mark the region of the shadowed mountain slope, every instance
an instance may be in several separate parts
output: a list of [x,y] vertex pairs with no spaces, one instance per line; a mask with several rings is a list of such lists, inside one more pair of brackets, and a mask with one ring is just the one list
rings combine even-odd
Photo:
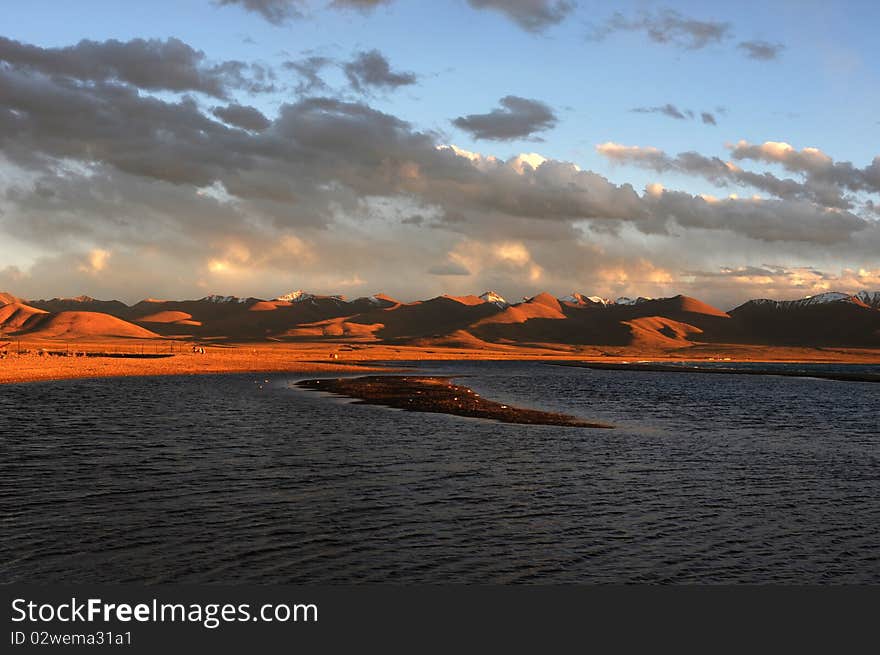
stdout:
[[[196,300],[144,300],[130,307],[116,300],[101,301],[85,296],[23,303],[10,293],[0,294],[0,328],[8,335],[14,333],[53,338],[83,338],[94,336],[154,337],[158,335],[236,341],[282,340],[378,342],[424,346],[482,348],[533,345],[637,347],[646,350],[664,350],[699,344],[742,344],[817,347],[880,347],[880,292],[861,292],[854,295],[831,292],[797,300],[752,300],[727,313],[695,298],[682,295],[666,298],[608,299],[574,293],[559,300],[546,292],[512,305],[494,292],[456,297],[447,295],[405,304],[381,294],[347,301],[343,296],[323,296],[296,291],[271,300],[212,295]],[[101,307],[108,311],[88,311],[84,308]]]

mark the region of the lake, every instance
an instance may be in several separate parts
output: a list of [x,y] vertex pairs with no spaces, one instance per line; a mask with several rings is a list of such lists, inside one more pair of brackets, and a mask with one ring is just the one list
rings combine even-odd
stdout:
[[252,374],[78,380],[0,386],[0,582],[435,583],[880,583],[880,388],[878,384],[789,377],[595,370],[520,362],[420,362],[419,372],[449,375],[492,400],[570,414],[616,425],[615,430],[517,425],[369,406],[294,387],[294,382],[316,375]]

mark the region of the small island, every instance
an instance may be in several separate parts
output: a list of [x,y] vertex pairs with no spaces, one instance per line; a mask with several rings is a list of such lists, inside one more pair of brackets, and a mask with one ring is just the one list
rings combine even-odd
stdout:
[[425,376],[394,376],[374,375],[351,378],[321,379],[304,380],[297,383],[299,387],[356,398],[358,403],[380,405],[406,410],[447,414],[475,418],[491,419],[506,423],[596,428],[613,428],[611,425],[588,421],[566,414],[516,407],[485,399],[468,387],[454,384],[449,377]]

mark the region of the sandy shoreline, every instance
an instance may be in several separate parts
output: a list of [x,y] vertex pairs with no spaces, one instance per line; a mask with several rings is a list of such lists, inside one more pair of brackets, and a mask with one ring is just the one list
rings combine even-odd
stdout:
[[0,361],[0,384],[83,378],[97,378],[123,376],[185,375],[245,372],[282,372],[297,373],[370,371],[374,362],[399,362],[404,367],[408,362],[462,360],[552,361],[579,364],[588,362],[617,366],[636,359],[656,363],[689,361],[722,362],[863,363],[880,364],[880,351],[860,349],[824,349],[704,346],[665,352],[647,352],[622,349],[570,348],[541,344],[530,347],[501,347],[497,349],[431,348],[374,344],[276,343],[206,345],[204,354],[192,352],[192,347],[185,343],[121,340],[106,341],[69,343],[54,341],[26,343],[20,356],[12,347]]
[[351,378],[307,380],[297,382],[298,387],[356,398],[358,403],[380,405],[410,411],[440,413],[473,418],[491,419],[507,423],[574,427],[609,428],[614,426],[585,420],[570,415],[511,406],[483,398],[466,386],[453,384],[451,378],[443,376],[363,376]]

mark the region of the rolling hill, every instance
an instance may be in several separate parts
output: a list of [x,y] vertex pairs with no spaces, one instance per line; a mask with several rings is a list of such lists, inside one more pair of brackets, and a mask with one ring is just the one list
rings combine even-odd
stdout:
[[697,344],[740,344],[817,347],[880,347],[880,291],[849,294],[831,292],[795,300],[754,299],[726,312],[684,294],[666,298],[609,299],[577,293],[557,298],[545,292],[513,304],[494,292],[463,296],[444,295],[405,304],[382,294],[354,299],[296,291],[270,299],[212,295],[194,300],[143,300],[130,307],[116,300],[102,301],[85,296],[25,302],[8,293],[0,294],[0,328],[4,333],[58,339],[101,337],[156,338],[160,336],[237,341],[292,341],[369,342],[443,347],[508,348],[519,346],[613,346],[665,351]]
[[144,328],[125,321],[114,316],[97,312],[75,311],[63,311],[58,313],[46,313],[41,315],[39,319],[19,332],[31,337],[51,339],[63,339],[67,340],[94,337],[132,338],[145,339],[155,338],[159,335]]

